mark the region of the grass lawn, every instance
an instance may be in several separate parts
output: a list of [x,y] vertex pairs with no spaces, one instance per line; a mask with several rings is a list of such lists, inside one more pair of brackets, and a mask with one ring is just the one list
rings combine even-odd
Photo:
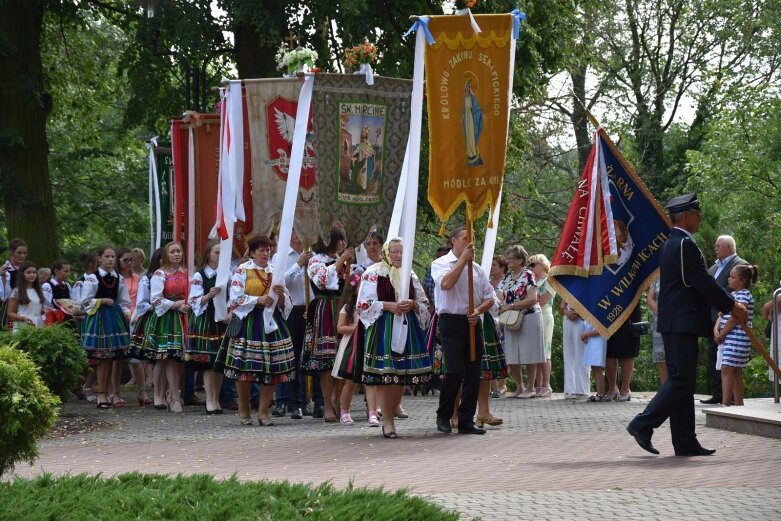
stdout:
[[458,515],[421,498],[407,495],[403,490],[391,493],[381,489],[351,488],[339,490],[326,483],[318,486],[310,486],[285,482],[242,482],[236,479],[216,480],[210,475],[177,476],[173,477],[150,474],[131,473],[110,478],[82,475],[63,477],[43,476],[32,480],[20,479],[0,483],[0,520],[27,521],[50,520],[64,521],[101,520],[270,520],[277,521],[301,519],[346,521],[351,520],[458,520]]

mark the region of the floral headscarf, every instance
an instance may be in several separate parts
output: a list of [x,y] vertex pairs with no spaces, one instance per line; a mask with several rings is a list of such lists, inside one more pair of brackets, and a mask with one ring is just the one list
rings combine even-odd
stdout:
[[384,272],[387,269],[388,277],[395,292],[396,299],[398,300],[401,284],[400,278],[401,276],[401,269],[393,266],[390,256],[390,248],[391,244],[396,243],[403,245],[402,238],[396,237],[386,242],[383,246],[382,253],[382,259],[380,262]]

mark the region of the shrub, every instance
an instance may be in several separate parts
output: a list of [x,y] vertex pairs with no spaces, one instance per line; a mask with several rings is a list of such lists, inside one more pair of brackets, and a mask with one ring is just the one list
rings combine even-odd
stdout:
[[38,369],[29,356],[13,346],[0,346],[0,476],[13,467],[17,461],[28,461],[31,465],[38,454],[36,441],[52,429],[58,416],[57,406],[61,402],[44,384],[38,373]]
[[85,351],[81,347],[75,332],[66,325],[57,325],[49,327],[41,328],[26,327],[13,334],[7,333],[0,339],[0,343],[13,344],[19,349],[29,354],[32,359],[40,369],[43,380],[50,390],[62,399],[66,397],[68,392],[79,385],[87,368]]

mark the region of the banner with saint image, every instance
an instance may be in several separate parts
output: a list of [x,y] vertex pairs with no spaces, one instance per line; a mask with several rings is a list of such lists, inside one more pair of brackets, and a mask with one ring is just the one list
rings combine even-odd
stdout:
[[313,111],[314,147],[318,162],[318,191],[319,226],[327,243],[330,224],[335,220],[341,221],[348,232],[348,242],[356,247],[376,224],[386,229],[390,221],[398,186],[409,133],[410,103],[412,84],[410,80],[376,77],[373,85],[368,86],[363,75],[324,74],[320,73],[315,76],[313,92]]

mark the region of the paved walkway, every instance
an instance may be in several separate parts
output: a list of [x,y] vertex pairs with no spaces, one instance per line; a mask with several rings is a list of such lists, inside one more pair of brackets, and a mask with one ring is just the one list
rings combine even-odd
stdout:
[[[633,395],[632,402],[603,404],[566,401],[555,394],[553,399],[491,399],[492,413],[505,419],[505,426],[491,429],[485,436],[441,435],[434,426],[435,397],[405,397],[404,405],[411,418],[397,421],[399,440],[383,440],[378,428],[370,428],[363,419],[350,428],[309,418],[301,420],[277,419],[275,427],[241,427],[235,415],[206,416],[201,409],[189,407],[180,415],[135,407],[101,412],[83,402],[65,404],[62,415],[86,415],[110,421],[110,427],[94,432],[40,442],[40,459],[32,466],[18,465],[16,475],[30,477],[46,472],[57,474],[100,473],[108,475],[132,471],[163,473],[209,473],[221,478],[233,475],[249,480],[263,479],[318,483],[329,480],[341,488],[352,480],[356,486],[383,486],[389,490],[403,487],[462,513],[462,520],[477,517],[487,520],[682,519],[781,520],[781,441],[705,428],[704,417],[698,404],[698,435],[703,445],[719,449],[715,456],[704,458],[675,458],[666,423],[653,440],[663,454],[655,457],[641,450],[623,428],[649,399]],[[359,395],[354,402],[359,412],[364,409]]]

